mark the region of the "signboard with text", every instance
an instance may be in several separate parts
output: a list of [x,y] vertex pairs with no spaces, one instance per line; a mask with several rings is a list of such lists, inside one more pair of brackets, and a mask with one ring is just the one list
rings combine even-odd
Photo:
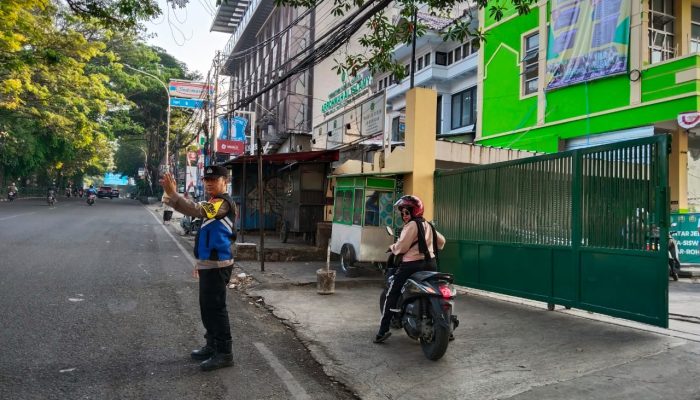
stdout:
[[204,107],[204,100],[196,99],[188,99],[171,97],[170,102],[171,107],[189,108],[200,109]]
[[194,99],[198,99],[206,97],[207,95],[212,96],[214,92],[214,87],[203,82],[199,82],[179,80],[171,80],[169,83],[169,91],[171,96]]
[[241,141],[231,140],[226,140],[218,139],[216,143],[216,152],[219,153],[235,155],[240,155],[244,153],[245,149],[245,142]]
[[[613,75],[627,73],[628,54],[630,31],[630,0],[605,0],[587,1],[553,0],[551,4],[550,21],[548,36],[546,89],[554,89]],[[526,60],[530,54],[525,54]]]
[[682,264],[691,263],[700,263],[700,232],[698,226],[700,222],[700,213],[687,213],[683,214],[671,214],[671,222],[678,225],[669,229],[678,232],[672,235],[678,244],[679,252],[679,258]]

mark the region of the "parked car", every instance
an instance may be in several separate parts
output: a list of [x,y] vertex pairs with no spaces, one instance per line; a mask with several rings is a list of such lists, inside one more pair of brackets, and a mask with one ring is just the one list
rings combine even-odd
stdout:
[[119,193],[117,189],[113,190],[111,187],[107,186],[103,186],[98,189],[97,193],[97,197],[100,198],[110,198],[118,197]]

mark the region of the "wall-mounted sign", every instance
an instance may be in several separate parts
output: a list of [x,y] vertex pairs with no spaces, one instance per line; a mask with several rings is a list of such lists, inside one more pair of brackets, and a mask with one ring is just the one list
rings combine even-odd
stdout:
[[213,86],[202,82],[198,82],[179,80],[171,80],[169,83],[169,91],[171,96],[184,98],[197,99],[203,98],[208,95],[213,97],[214,90]]
[[219,139],[216,143],[216,149],[217,153],[227,154],[240,155],[244,153],[245,149],[245,142],[241,141],[231,140],[223,140]]
[[385,95],[382,93],[339,115],[315,127],[312,135],[312,149],[334,149],[353,142],[365,144],[382,144],[385,125]]
[[630,1],[612,0],[582,1],[554,0],[551,4],[547,54],[547,64],[546,89],[554,89],[613,75],[627,73],[630,30]]
[[677,119],[679,126],[685,129],[691,129],[697,126],[700,122],[700,112],[688,112],[679,114]]
[[354,99],[368,90],[372,82],[372,76],[367,72],[366,72],[355,77],[351,80],[345,81],[341,87],[330,94],[328,100],[322,106],[322,112],[327,115],[345,106]]
[[361,105],[362,114],[361,132],[362,136],[370,136],[384,132],[385,118],[385,97],[383,92],[382,94],[367,101]]

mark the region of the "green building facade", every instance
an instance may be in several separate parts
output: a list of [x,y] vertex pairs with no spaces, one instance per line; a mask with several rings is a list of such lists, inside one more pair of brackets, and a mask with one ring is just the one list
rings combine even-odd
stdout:
[[700,3],[695,5],[691,0],[628,0],[629,16],[618,28],[617,36],[629,34],[628,63],[624,73],[545,91],[548,41],[554,40],[550,20],[551,8],[567,2],[553,0],[540,0],[526,16],[509,9],[499,22],[482,11],[480,21],[487,38],[480,49],[477,142],[484,145],[551,153],[581,147],[659,134],[672,134],[672,153],[669,158],[672,208],[683,211],[700,206],[700,177],[696,178],[691,171],[700,167],[700,140],[695,133],[698,128],[679,125],[679,115],[700,111]]

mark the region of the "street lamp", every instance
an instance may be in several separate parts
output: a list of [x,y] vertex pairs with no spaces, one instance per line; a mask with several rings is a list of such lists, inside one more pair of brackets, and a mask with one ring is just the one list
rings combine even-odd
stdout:
[[166,134],[165,153],[165,171],[169,173],[169,148],[170,126],[171,100],[168,87],[161,79],[154,75],[139,69],[134,68],[127,64],[122,64],[127,68],[137,72],[141,73],[154,79],[158,81],[162,85],[165,90],[168,99],[167,110]]

